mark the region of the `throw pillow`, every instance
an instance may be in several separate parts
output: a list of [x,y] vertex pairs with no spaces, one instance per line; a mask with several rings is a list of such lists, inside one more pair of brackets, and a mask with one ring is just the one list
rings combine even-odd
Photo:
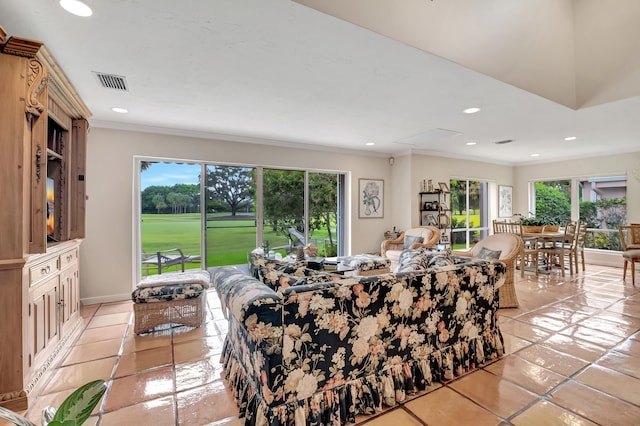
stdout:
[[451,258],[449,250],[446,252],[432,256],[428,263],[429,268],[449,266],[455,264],[454,259]]
[[403,248],[406,249],[410,249],[413,244],[417,243],[421,243],[423,242],[423,238],[419,236],[417,236],[405,235],[404,240]]
[[398,264],[398,268],[396,272],[409,272],[422,271],[428,268],[428,255],[426,249],[421,248],[419,249],[406,249],[402,251],[399,257]]
[[480,251],[477,256],[478,258],[486,260],[493,259],[499,259],[501,254],[501,250],[492,250],[485,247],[483,247]]
[[282,287],[288,287],[292,286],[297,285],[297,282],[300,278],[284,272],[275,268],[271,267],[267,265],[264,266],[260,265],[259,268],[260,277],[262,282],[269,287],[275,291],[277,291]]

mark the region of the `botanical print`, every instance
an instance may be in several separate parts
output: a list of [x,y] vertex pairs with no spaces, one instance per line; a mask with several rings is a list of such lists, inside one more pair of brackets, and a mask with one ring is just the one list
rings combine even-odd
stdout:
[[384,180],[364,179],[360,179],[359,182],[360,191],[359,206],[359,218],[383,218],[383,212]]

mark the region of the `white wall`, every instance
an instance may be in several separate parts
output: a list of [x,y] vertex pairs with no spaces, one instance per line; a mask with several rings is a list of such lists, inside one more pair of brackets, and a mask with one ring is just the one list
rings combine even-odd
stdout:
[[140,192],[134,186],[134,156],[155,157],[214,162],[347,172],[350,180],[351,202],[349,206],[351,214],[346,224],[346,236],[352,235],[353,239],[347,241],[346,253],[378,252],[384,231],[392,228],[392,217],[389,207],[389,201],[385,201],[385,214],[383,219],[358,219],[357,200],[359,178],[379,178],[385,180],[385,195],[390,196],[392,180],[388,158],[340,153],[327,150],[317,151],[235,142],[215,141],[195,138],[96,128],[92,128],[89,137],[87,163],[87,236],[81,247],[81,296],[83,303],[89,304],[128,299],[133,287],[137,269],[135,262],[136,253],[134,233],[134,195]]
[[465,178],[470,180],[487,181],[491,182],[489,189],[490,220],[496,218],[490,214],[497,211],[497,202],[496,185],[513,185],[513,167],[474,161],[421,155],[414,155],[412,159],[411,198],[411,222],[415,224],[419,223],[419,201],[420,183],[424,180],[432,180],[433,184],[437,187],[438,182],[447,182],[452,178]]

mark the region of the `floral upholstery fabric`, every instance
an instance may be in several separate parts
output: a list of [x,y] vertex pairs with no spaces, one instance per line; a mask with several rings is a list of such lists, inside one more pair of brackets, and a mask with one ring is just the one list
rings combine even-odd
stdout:
[[344,267],[355,269],[359,271],[370,271],[389,268],[391,262],[386,258],[378,256],[366,254],[358,254],[360,255],[348,256],[343,258],[341,262]]
[[165,302],[173,300],[182,300],[196,298],[203,292],[205,287],[199,283],[191,283],[193,284],[169,285],[158,285],[154,287],[145,287],[136,289],[132,293],[132,299],[134,303],[144,303]]
[[292,287],[292,286],[309,284],[342,279],[342,275],[333,274],[325,272],[313,271],[314,272],[307,275],[301,275],[289,274],[280,270],[279,268],[273,268],[268,264],[259,266],[259,276],[260,280],[274,290],[279,291],[283,288]]
[[234,268],[217,268],[212,275],[212,282],[229,314],[229,328],[222,354],[226,377],[230,382],[246,425],[343,424],[361,413],[376,413],[383,405],[392,406],[435,381],[450,380],[488,361],[503,355],[503,339],[496,322],[498,299],[494,285],[504,277],[505,267],[502,262],[466,259],[466,263],[416,272],[350,277],[336,281],[292,286],[275,291],[266,285]]

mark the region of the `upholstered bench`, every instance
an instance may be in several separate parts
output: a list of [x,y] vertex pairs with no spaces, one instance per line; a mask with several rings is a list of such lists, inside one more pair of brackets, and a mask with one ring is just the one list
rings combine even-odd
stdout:
[[210,280],[209,272],[201,270],[180,272],[149,276],[143,279],[132,293],[132,299],[134,303],[134,332],[138,334],[148,331],[159,325],[172,323],[195,327],[199,327],[204,321],[206,301],[206,290],[209,286]]
[[344,257],[341,261],[338,270],[342,268],[353,270],[349,273],[345,273],[345,275],[355,275],[366,276],[383,274],[390,272],[390,260],[384,257],[367,254],[359,254],[357,255]]

